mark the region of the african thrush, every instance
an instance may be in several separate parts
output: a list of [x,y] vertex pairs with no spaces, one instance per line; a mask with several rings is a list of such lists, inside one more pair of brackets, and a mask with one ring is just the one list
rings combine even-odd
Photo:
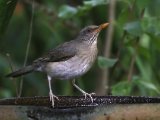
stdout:
[[82,29],[76,39],[64,43],[60,45],[54,49],[50,51],[45,55],[35,60],[32,64],[22,68],[18,70],[7,75],[7,77],[16,77],[35,71],[40,71],[46,73],[48,78],[49,90],[50,101],[52,102],[52,106],[54,107],[54,98],[58,99],[59,98],[52,93],[51,84],[51,79],[59,79],[64,80],[73,79],[72,83],[75,88],[76,88],[85,95],[85,99],[88,95],[90,97],[92,102],[93,102],[92,93],[90,94],[86,92],[79,87],[75,84],[75,78],[82,76],[84,74],[90,69],[94,62],[97,56],[98,51],[97,48],[97,40],[99,33],[102,29],[107,27],[109,23],[105,23],[98,26],[94,25],[89,26]]

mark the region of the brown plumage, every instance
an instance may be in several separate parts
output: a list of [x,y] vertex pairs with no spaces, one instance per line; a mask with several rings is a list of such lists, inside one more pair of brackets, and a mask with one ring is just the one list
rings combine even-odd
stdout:
[[98,50],[97,49],[97,38],[99,34],[100,31],[104,28],[108,26],[108,23],[105,23],[99,26],[94,26],[96,25],[89,26],[81,30],[77,38],[68,42],[64,43],[61,45],[50,51],[45,55],[42,57],[35,60],[31,65],[27,66],[7,75],[7,77],[16,77],[35,71],[39,71],[44,72],[46,73],[48,77],[49,87],[50,92],[49,93],[50,99],[52,102],[52,106],[54,106],[54,98],[59,99],[52,93],[51,84],[51,78],[54,79],[73,79],[73,86],[75,87],[85,95],[85,97],[88,96],[90,97],[92,102],[93,102],[92,94],[89,94],[84,91],[78,87],[75,83],[74,79],[84,74],[90,69],[96,58]]

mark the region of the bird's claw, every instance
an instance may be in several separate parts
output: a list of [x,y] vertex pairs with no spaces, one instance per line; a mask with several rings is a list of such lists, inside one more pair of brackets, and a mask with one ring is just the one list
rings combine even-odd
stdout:
[[59,100],[60,99],[51,92],[53,91],[50,91],[49,94],[50,100],[52,103],[52,107],[54,107],[54,99],[55,99]]
[[86,93],[83,93],[85,97],[86,100],[87,96],[90,98],[92,103],[93,103],[93,99],[92,95],[95,95],[97,93],[89,93],[91,94],[84,92]]

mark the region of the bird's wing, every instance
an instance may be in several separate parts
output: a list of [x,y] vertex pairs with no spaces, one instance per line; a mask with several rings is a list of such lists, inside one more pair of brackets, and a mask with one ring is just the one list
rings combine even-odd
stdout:
[[39,58],[34,61],[35,64],[48,62],[56,62],[63,61],[69,59],[74,56],[75,56],[76,52],[76,48],[71,44],[73,43],[67,42],[63,44],[50,51],[45,55],[43,57]]

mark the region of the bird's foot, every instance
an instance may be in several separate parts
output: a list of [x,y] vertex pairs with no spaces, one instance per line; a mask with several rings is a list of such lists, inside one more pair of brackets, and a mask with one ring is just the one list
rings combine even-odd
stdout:
[[95,93],[90,93],[90,94],[86,92],[79,87],[75,84],[75,78],[72,82],[73,86],[81,92],[85,97],[86,100],[87,96],[90,98],[92,103],[93,103],[93,99],[92,95],[95,95]]
[[54,107],[54,101],[55,99],[59,100],[60,99],[51,92],[53,91],[50,91],[49,94],[50,100],[52,103],[52,107]]
[[90,93],[90,94],[86,92],[83,93],[83,94],[85,97],[86,100],[87,96],[90,98],[92,103],[93,103],[93,99],[92,95],[95,95],[97,93]]

